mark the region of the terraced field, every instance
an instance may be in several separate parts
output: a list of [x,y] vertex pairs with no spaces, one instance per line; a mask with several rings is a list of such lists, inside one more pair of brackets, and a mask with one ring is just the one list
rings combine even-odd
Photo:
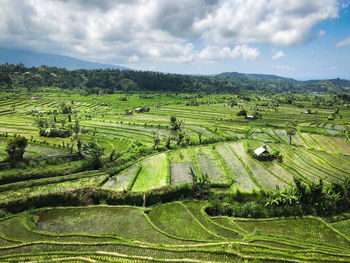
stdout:
[[336,226],[340,231],[336,230],[330,225],[317,218],[292,219],[269,219],[263,220],[233,219],[222,217],[211,218],[204,212],[205,202],[190,201],[192,202],[175,202],[148,209],[124,206],[104,206],[53,208],[46,208],[5,218],[0,221],[0,233],[1,239],[0,256],[1,262],[36,261],[102,262],[152,262],[156,261],[197,262],[325,262],[350,262],[350,242],[347,232]]
[[[5,151],[8,141],[16,135],[25,136],[29,141],[24,158],[29,162],[13,167],[9,166],[0,171],[0,206],[7,204],[18,204],[16,211],[21,211],[21,205],[26,204],[29,211],[4,217],[0,221],[0,262],[50,262],[55,261],[78,262],[327,262],[350,262],[349,219],[328,224],[316,217],[272,219],[246,219],[230,217],[209,217],[205,211],[208,202],[175,198],[186,201],[168,202],[173,196],[158,200],[156,192],[166,189],[176,189],[192,183],[191,168],[198,175],[207,174],[212,184],[212,191],[219,194],[238,193],[249,195],[258,191],[291,188],[295,176],[307,183],[322,181],[327,185],[336,182],[342,182],[344,177],[350,176],[350,142],[344,137],[344,129],[349,123],[350,112],[344,110],[342,119],[338,118],[333,122],[327,121],[328,111],[321,109],[317,115],[301,114],[302,110],[292,105],[282,105],[276,110],[256,106],[262,100],[273,101],[268,95],[247,101],[236,95],[207,95],[196,98],[200,106],[185,106],[194,96],[186,94],[162,94],[143,99],[137,94],[90,95],[86,96],[68,92],[64,93],[44,92],[39,94],[39,100],[28,99],[35,94],[17,95],[0,99],[0,162],[8,157]],[[103,167],[98,170],[89,170],[85,160],[69,161],[50,159],[55,156],[78,152],[76,136],[61,139],[39,136],[38,118],[43,118],[59,127],[73,127],[75,120],[79,120],[80,129],[79,138],[83,143],[93,140],[105,149],[102,158]],[[57,207],[33,209],[53,195],[69,198],[74,206],[83,193],[76,190],[85,189],[98,193],[82,204],[102,204],[98,206],[72,207],[61,207],[57,199]],[[269,151],[278,150],[282,156],[282,161],[259,161],[248,154],[247,147],[254,149],[265,145]],[[264,118],[250,121],[236,114],[244,107],[251,113],[258,107]],[[119,200],[120,195],[135,201],[140,207],[105,205],[110,204],[125,204]],[[182,133],[170,129],[170,116],[175,116],[180,121]],[[296,120],[295,133],[292,137],[292,146],[285,127],[292,120]],[[72,107],[71,120],[59,111],[63,101]],[[227,107],[227,100],[233,97],[239,102],[238,107]],[[135,113],[136,107],[151,107],[149,112]],[[37,157],[50,157],[48,161],[32,162]],[[146,208],[150,199],[155,206]],[[37,200],[37,206],[30,204],[30,200]],[[98,194],[103,193],[104,197],[100,203]],[[130,109],[134,114],[126,114]]]

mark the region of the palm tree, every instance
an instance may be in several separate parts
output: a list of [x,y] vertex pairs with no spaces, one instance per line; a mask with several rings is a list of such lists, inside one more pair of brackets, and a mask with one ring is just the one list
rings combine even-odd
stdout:
[[296,126],[295,128],[296,124],[295,121],[291,121],[291,122],[287,124],[286,130],[287,134],[289,137],[289,144],[292,145],[292,135],[293,137],[296,133]]

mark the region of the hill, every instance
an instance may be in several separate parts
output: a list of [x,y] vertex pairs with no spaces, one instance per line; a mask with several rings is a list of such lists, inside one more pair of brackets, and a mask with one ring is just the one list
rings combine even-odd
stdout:
[[26,50],[0,48],[0,64],[6,63],[13,64],[17,64],[21,63],[28,67],[38,67],[44,65],[52,67],[65,68],[69,70],[84,69],[123,69],[127,69],[126,67],[115,65],[104,64],[80,60],[72,57],[53,54],[41,53],[34,52]]
[[222,72],[224,73],[217,74],[216,77],[234,78],[249,79],[269,80],[279,80],[294,81],[294,79],[290,78],[283,77],[275,75],[269,74],[251,74],[235,72]]

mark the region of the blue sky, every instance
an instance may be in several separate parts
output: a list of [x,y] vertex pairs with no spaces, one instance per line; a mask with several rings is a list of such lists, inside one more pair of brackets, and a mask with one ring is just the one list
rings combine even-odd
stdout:
[[0,47],[25,49],[35,51],[69,56],[90,61],[120,65],[141,70],[149,70],[189,74],[211,74],[230,71],[273,74],[302,79],[350,78],[350,0],[159,0],[27,0],[1,0],[0,5]]

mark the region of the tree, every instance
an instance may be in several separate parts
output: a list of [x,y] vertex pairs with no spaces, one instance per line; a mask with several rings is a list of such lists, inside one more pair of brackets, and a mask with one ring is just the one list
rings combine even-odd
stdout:
[[291,122],[287,125],[286,132],[289,137],[289,144],[292,145],[292,135],[293,137],[296,133],[296,127],[295,129],[296,123],[293,121]]
[[80,129],[79,121],[76,117],[75,119],[75,124],[73,128],[74,134],[75,132],[75,137],[78,138],[78,133],[79,135]]
[[171,147],[171,142],[173,139],[173,138],[169,136],[166,141],[165,147],[168,149],[172,148]]
[[80,153],[81,152],[81,148],[82,144],[79,138],[77,140],[77,144],[78,152]]
[[177,120],[175,116],[171,116],[170,121],[170,127],[172,130],[179,131],[181,130],[181,126],[182,122]]
[[158,134],[157,134],[154,139],[154,150],[157,149],[160,142],[160,138],[159,138]]
[[68,114],[72,113],[72,109],[71,106],[67,105],[64,103],[62,103],[61,106],[61,110],[63,114]]
[[199,145],[200,144],[202,143],[202,132],[198,132]]
[[88,162],[92,169],[97,169],[101,167],[102,166],[101,157],[103,156],[104,152],[104,148],[99,146],[98,145],[95,141],[91,141],[87,144],[84,144],[81,152],[84,157]]
[[190,168],[190,173],[192,180],[192,188],[196,197],[198,198],[202,198],[208,195],[210,191],[210,189],[211,183],[207,174],[201,175],[196,175],[193,170],[191,166]]
[[178,145],[180,145],[185,136],[186,135],[182,132],[179,132],[176,139]]
[[245,109],[240,110],[237,114],[237,116],[247,116],[247,113]]
[[23,156],[28,143],[26,138],[24,137],[19,136],[9,141],[8,145],[7,143],[6,151],[9,156],[9,160],[12,161],[19,161],[23,159]]
[[292,145],[292,135],[293,137],[296,133],[296,131],[294,127],[287,127],[286,131],[288,136],[289,136],[289,144]]

